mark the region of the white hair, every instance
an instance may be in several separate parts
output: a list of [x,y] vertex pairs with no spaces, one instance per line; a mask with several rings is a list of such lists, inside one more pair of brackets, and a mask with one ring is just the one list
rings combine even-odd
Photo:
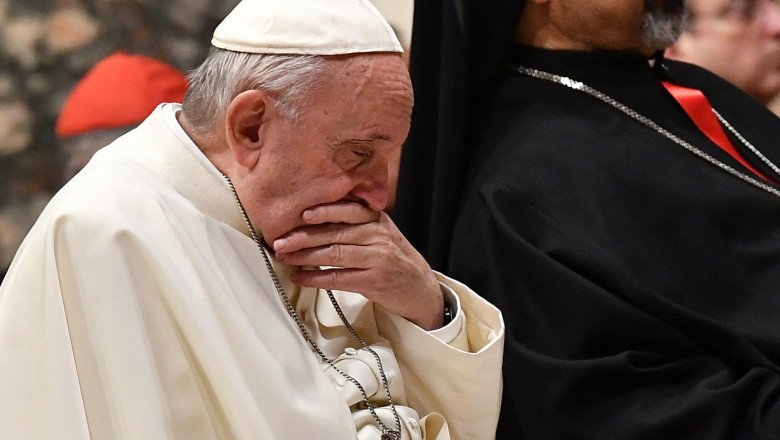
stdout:
[[690,19],[690,11],[687,4],[687,1],[669,2],[663,6],[659,5],[657,1],[645,0],[645,12],[643,28],[643,40],[645,44],[657,50],[661,50],[674,44],[681,34],[688,26]]
[[211,51],[203,63],[188,74],[188,90],[183,101],[183,110],[197,131],[205,133],[212,132],[215,128],[216,121],[224,115],[230,102],[239,94],[248,90],[259,90],[265,92],[275,100],[275,109],[295,123],[299,121],[310,94],[317,89],[330,65],[323,57],[310,55],[282,55],[256,54],[230,51],[211,47]]

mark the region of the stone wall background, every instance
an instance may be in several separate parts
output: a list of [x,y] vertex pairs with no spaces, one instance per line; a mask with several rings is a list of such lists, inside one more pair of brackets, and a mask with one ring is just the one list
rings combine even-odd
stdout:
[[97,61],[117,50],[146,55],[163,60],[185,72],[195,67],[206,56],[212,30],[239,0],[0,0],[0,274],[4,271],[28,229],[52,194],[59,188],[62,163],[54,130],[54,124],[60,109],[74,85]]

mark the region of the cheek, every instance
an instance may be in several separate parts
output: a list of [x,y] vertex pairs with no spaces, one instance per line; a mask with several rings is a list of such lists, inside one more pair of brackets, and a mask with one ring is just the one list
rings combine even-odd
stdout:
[[398,152],[391,155],[387,158],[386,169],[387,167],[388,179],[392,182],[397,182],[400,166],[400,161],[401,153],[399,148]]

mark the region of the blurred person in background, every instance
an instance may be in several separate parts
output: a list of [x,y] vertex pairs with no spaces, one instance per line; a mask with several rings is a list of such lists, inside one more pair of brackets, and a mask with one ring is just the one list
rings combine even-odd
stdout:
[[763,104],[767,105],[780,93],[780,0],[689,0],[691,20],[687,29],[674,44],[666,50],[666,58],[697,64],[713,72],[734,84]]
[[[160,102],[182,102],[187,86],[185,76],[181,71],[155,58],[118,51],[107,56],[94,65],[73,88],[63,106],[56,122],[55,131],[58,139],[59,153],[62,158],[61,175],[54,179],[60,186],[72,178],[90,159],[97,150],[135,127],[146,118]],[[0,213],[0,281],[2,281],[13,257],[35,219],[51,196],[45,191],[29,191],[37,196],[4,208]],[[23,162],[23,166],[33,171],[38,168]]]
[[187,85],[184,73],[162,61],[143,55],[130,54],[120,51],[107,56],[90,69],[74,88],[66,101],[56,122],[55,131],[59,139],[64,159],[63,179],[67,181],[83,168],[96,151],[141,123],[154,109],[158,104],[165,102],[181,102],[186,92]]

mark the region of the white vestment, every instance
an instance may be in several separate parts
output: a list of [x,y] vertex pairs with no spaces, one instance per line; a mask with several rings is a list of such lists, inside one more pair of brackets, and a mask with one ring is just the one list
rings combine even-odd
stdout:
[[[313,352],[284,307],[225,180],[209,168],[204,156],[182,140],[159,107],[141,126],[98,152],[90,163],[53,198],[22,245],[0,289],[0,439],[71,440],[91,439],[184,440],[213,439],[376,439],[380,436],[358,390]],[[380,355],[403,426],[404,439],[492,439],[499,413],[504,326],[499,311],[461,284],[440,275],[438,280],[456,293],[465,322],[449,343],[396,315],[389,314],[360,295],[346,292],[333,292],[355,329]],[[373,356],[360,347],[340,321],[324,291],[297,287],[289,282],[290,266],[273,264],[299,315],[323,352],[363,385],[386,425],[395,427]]]

